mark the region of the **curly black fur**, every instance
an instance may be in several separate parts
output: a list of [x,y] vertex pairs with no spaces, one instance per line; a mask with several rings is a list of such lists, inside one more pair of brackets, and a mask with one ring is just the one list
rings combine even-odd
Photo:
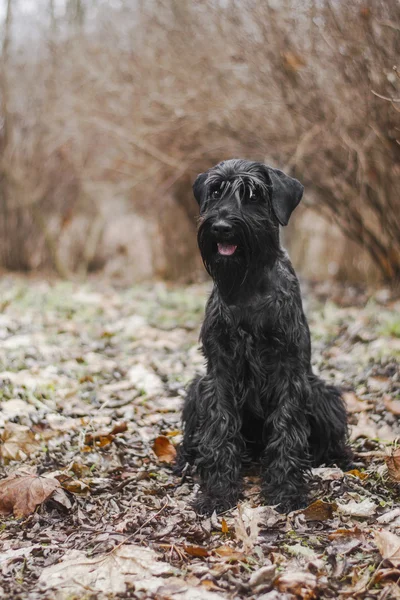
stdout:
[[261,463],[262,491],[266,501],[284,512],[301,507],[306,503],[309,471],[314,464],[349,464],[351,452],[347,444],[347,420],[340,390],[326,384],[313,373],[311,366],[311,349],[309,329],[303,310],[298,280],[287,254],[279,242],[279,225],[286,225],[292,212],[302,198],[303,188],[299,182],[281,172],[260,163],[229,159],[197,177],[193,190],[200,207],[198,242],[205,267],[214,280],[214,287],[208,301],[200,338],[207,367],[206,374],[195,378],[190,385],[183,410],[184,438],[178,453],[177,471],[182,471],[187,463],[194,465],[201,478],[201,489],[196,501],[196,508],[201,513],[224,510],[236,504],[239,497],[242,468],[249,460],[256,459]]

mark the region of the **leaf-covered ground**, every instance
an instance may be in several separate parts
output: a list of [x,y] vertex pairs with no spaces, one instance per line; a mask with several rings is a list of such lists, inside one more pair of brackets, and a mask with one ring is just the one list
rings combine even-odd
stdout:
[[186,383],[203,365],[196,344],[208,287],[169,288],[161,284],[117,290],[98,280],[84,285],[5,278],[0,281],[0,508],[1,516],[0,541],[0,598],[122,598],[194,600],[235,599],[400,598],[400,451],[395,444],[400,432],[400,304],[383,289],[371,296],[351,288],[305,287],[306,306],[313,335],[315,368],[326,378],[343,386],[349,411],[352,441],[356,454],[355,469],[347,474],[334,467],[314,470],[309,508],[286,516],[259,504],[257,472],[245,479],[245,497],[237,509],[213,518],[198,518],[190,506],[197,483],[188,476],[185,481],[173,475],[170,466],[180,435],[180,409]]

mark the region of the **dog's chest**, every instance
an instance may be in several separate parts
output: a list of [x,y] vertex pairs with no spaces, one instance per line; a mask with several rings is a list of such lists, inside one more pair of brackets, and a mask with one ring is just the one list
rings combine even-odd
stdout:
[[256,387],[261,384],[263,379],[269,374],[269,366],[273,369],[276,362],[277,354],[280,350],[280,345],[276,322],[266,314],[256,313],[250,309],[246,311],[242,309],[235,314],[228,333],[228,351],[232,358],[232,364],[237,378]]

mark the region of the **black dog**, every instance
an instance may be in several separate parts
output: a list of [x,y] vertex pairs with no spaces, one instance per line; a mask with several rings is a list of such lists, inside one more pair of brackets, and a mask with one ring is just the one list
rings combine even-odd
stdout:
[[298,280],[287,254],[280,244],[279,225],[287,225],[290,215],[302,198],[303,187],[297,180],[261,163],[236,159],[223,162],[197,177],[192,189],[201,209],[198,242],[205,267],[214,280],[214,287],[208,302],[200,337],[207,366],[207,374],[195,378],[191,383],[183,410],[184,436],[178,455],[177,471],[182,471],[187,463],[195,466],[201,478],[201,490],[194,503],[199,513],[224,510],[236,504],[239,496],[242,465],[254,458],[261,459],[262,489],[266,501],[284,512],[304,506],[307,495],[307,480],[312,465],[349,463],[352,454],[347,444],[347,424],[345,408],[339,391],[314,375],[310,363],[311,352],[309,328],[303,311]]

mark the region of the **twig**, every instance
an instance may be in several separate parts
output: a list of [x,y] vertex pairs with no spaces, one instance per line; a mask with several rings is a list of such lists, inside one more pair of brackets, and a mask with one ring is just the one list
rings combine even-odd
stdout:
[[358,457],[385,457],[389,455],[386,452],[382,451],[367,451],[365,452],[354,452],[354,455]]
[[371,89],[371,92],[376,96],[384,100],[389,101],[395,103],[400,103],[400,98],[396,99],[397,98],[388,97],[380,94]]
[[113,553],[122,546],[137,535],[140,531],[154,519],[160,515],[165,509],[168,506],[169,502],[168,496],[167,499],[165,503],[158,512],[154,514],[148,519],[134,532],[116,546],[105,555],[105,556],[109,555]]

